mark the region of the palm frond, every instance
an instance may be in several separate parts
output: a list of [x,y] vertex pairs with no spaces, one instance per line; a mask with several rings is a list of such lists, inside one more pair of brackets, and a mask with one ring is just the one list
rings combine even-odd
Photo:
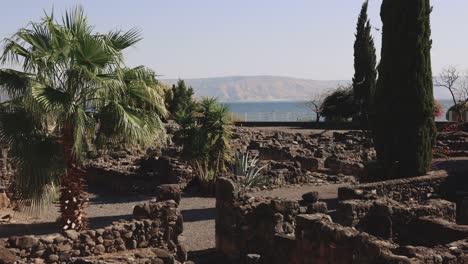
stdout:
[[134,143],[146,146],[154,142],[158,137],[165,136],[162,123],[158,116],[158,115],[135,108],[131,108],[127,106],[114,101],[109,103],[106,107],[103,108],[99,114],[99,120],[100,124],[99,133],[99,138],[106,140],[110,140],[114,142]]
[[71,99],[67,93],[49,87],[41,85],[37,83],[33,85],[32,94],[33,98],[47,111],[59,110],[70,109],[70,106],[72,106]]
[[44,129],[41,122],[34,119],[34,116],[22,108],[9,105],[0,107],[0,142],[8,146],[9,156],[11,157],[16,169],[15,178],[15,184],[17,193],[21,200],[28,202],[37,209],[51,202],[52,194],[55,190],[55,186],[59,183],[60,177],[64,172],[64,164],[61,155],[61,150],[60,146],[55,139],[51,138],[44,133]]
[[14,70],[10,69],[0,69],[0,86],[2,95],[7,95],[11,99],[15,99],[20,98],[25,96],[27,92],[30,87],[30,80],[32,75]]
[[4,38],[3,52],[0,61],[4,64],[8,62],[12,63],[16,63],[19,62],[20,58],[25,58],[29,57],[30,53],[26,48],[21,45],[15,40],[11,38],[6,38],[5,40]]
[[62,23],[66,30],[71,32],[72,34],[76,36],[83,35],[89,35],[92,33],[92,29],[93,29],[88,23],[87,17],[82,6],[75,6],[71,11],[67,11],[62,19]]
[[[111,64],[120,62],[120,55],[112,47],[108,46],[105,40],[101,38],[91,35],[82,35],[78,40],[78,45],[74,48],[76,48],[75,58],[77,64],[85,66],[91,69],[99,69],[107,67]],[[118,60],[115,59],[118,58]]]
[[145,109],[157,112],[160,116],[165,118],[169,115],[165,105],[164,98],[164,91],[156,79],[154,72],[144,67],[138,67],[131,69],[124,69],[124,79],[127,85],[126,97],[127,103]]
[[134,45],[142,39],[141,35],[141,31],[135,28],[133,28],[129,30],[124,32],[120,30],[116,31],[108,32],[107,37],[115,49],[120,51],[121,50],[125,49]]
[[96,124],[95,119],[91,115],[91,113],[87,112],[81,108],[77,108],[74,112],[73,118],[74,130],[73,134],[74,136],[72,152],[76,160],[79,162],[82,160],[82,153],[89,148],[88,144],[88,140],[89,140],[91,136],[95,134]]

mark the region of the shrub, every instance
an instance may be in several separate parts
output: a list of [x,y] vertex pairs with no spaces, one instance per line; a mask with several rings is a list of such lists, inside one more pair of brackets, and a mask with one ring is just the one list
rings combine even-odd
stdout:
[[182,115],[182,116],[187,114],[193,111],[196,103],[193,98],[194,92],[192,87],[187,87],[184,80],[179,80],[177,84],[172,86],[171,90],[166,92],[166,96],[165,98],[167,103],[167,107],[169,111],[175,120],[179,121],[178,117]]
[[322,109],[322,116],[324,116],[327,122],[339,122],[346,121],[351,118],[352,118],[356,111],[356,107],[354,101],[353,95],[353,91],[351,87],[340,87],[326,97],[323,103]]
[[210,166],[210,164],[206,161],[195,161],[195,171],[201,193],[202,193],[209,196],[213,196],[215,193],[215,184],[218,176],[220,172],[219,170],[219,166],[215,165],[216,166]]
[[203,98],[200,102],[196,103],[192,111],[188,112],[179,112],[178,115],[179,124],[181,124],[181,129],[176,134],[176,139],[182,142],[183,146],[183,154],[184,158],[194,165],[200,186],[205,194],[212,194],[214,191],[214,184],[217,178],[220,173],[226,172],[226,166],[231,162],[231,151],[230,142],[231,134],[229,116],[229,109],[226,105],[218,103],[217,98]]

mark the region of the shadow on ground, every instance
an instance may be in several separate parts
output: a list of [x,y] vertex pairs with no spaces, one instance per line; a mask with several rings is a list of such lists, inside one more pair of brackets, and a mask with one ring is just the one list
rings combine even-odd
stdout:
[[[56,222],[47,222],[45,223],[21,224],[12,224],[0,225],[0,238],[7,238],[11,236],[38,235],[47,235],[56,233],[59,231],[59,227]],[[110,225],[113,221],[117,221],[123,219],[127,220],[133,217],[130,215],[118,215],[120,216],[115,216],[93,217],[89,218],[90,225],[89,228],[94,229],[103,228]]]
[[194,222],[199,221],[214,220],[215,218],[216,209],[214,208],[205,208],[203,209],[193,209],[181,210],[184,220],[184,222]]
[[211,249],[200,250],[196,251],[192,251],[188,252],[188,259],[193,262],[197,264],[212,264],[227,263],[225,259],[221,258],[216,252],[215,248],[211,248]]
[[100,190],[94,187],[89,187],[87,191],[89,192],[91,196],[89,202],[93,204],[117,204],[122,203],[143,202],[149,200],[155,197],[147,195],[129,194],[125,194],[117,195],[114,193]]

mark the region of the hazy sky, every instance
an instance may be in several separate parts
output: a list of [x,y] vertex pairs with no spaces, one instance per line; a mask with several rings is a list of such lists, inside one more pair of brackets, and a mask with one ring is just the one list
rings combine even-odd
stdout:
[[[2,23],[0,23],[0,38],[7,37],[29,21],[40,19],[44,10],[49,11],[54,7],[57,15],[67,8],[80,4],[85,8],[91,22],[100,32],[118,28],[127,29],[133,27],[141,29],[144,40],[126,54],[129,66],[144,65],[151,67],[166,78],[186,78],[240,75],[277,75],[324,80],[335,79],[346,80],[351,78],[353,73],[353,46],[356,20],[362,4],[361,0],[170,0],[80,0],[16,0],[2,2]],[[444,66],[453,65],[468,70],[468,0],[433,0],[434,9],[432,17],[433,43],[433,70],[435,76]],[[371,21],[376,28],[381,28],[379,13],[381,0],[371,0],[369,13]],[[380,31],[374,30],[378,54],[380,53]]]

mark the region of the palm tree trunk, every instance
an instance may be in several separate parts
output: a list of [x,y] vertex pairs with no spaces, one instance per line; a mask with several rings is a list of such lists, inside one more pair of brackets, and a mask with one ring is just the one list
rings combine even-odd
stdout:
[[63,130],[62,143],[64,156],[67,163],[67,171],[65,177],[62,178],[61,184],[60,207],[60,211],[61,215],[59,221],[60,227],[64,230],[73,229],[79,231],[85,229],[87,226],[87,220],[84,214],[84,210],[87,200],[87,196],[84,190],[85,186],[83,177],[85,172],[79,168],[76,163],[76,160],[72,152],[73,133],[72,126],[67,125]]

